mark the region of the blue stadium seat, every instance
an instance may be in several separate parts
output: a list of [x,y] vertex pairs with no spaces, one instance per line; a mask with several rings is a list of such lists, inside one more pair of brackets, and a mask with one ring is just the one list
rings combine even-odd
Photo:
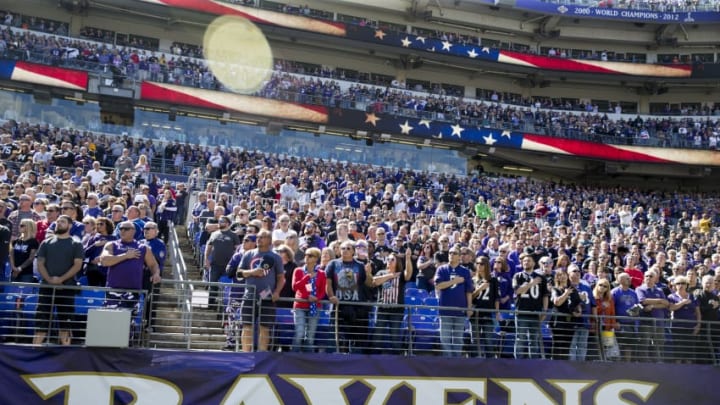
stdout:
[[334,310],[327,308],[323,308],[320,312],[320,316],[315,338],[315,345],[319,350],[329,352],[335,352],[334,319]]
[[83,289],[75,298],[75,314],[82,314],[86,315],[91,308],[98,308],[103,306],[105,302],[105,291],[99,290],[87,289]]
[[78,284],[82,286],[88,286],[88,280],[87,276],[82,276],[78,278]]
[[415,297],[421,300],[425,299],[428,295],[427,291],[423,289],[413,288],[406,288],[405,293],[405,297]]
[[291,346],[294,335],[294,320],[293,313],[291,308],[276,308],[275,327],[275,346]]
[[411,335],[413,351],[429,351],[434,350],[439,343],[440,334],[439,319],[435,316],[422,314],[418,313],[419,314],[413,314],[410,318],[409,325],[412,332]]

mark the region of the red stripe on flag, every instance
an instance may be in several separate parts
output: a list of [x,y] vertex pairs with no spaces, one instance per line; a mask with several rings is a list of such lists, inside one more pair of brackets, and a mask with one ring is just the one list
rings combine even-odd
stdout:
[[586,157],[596,158],[606,160],[634,161],[638,162],[661,163],[674,163],[673,161],[658,157],[648,154],[624,150],[611,145],[584,141],[535,135],[529,134],[524,134],[524,139],[541,144],[547,145],[564,151],[572,155]]
[[141,99],[152,100],[167,102],[173,104],[189,105],[213,109],[228,110],[232,108],[230,108],[220,104],[213,103],[201,98],[177,91],[171,90],[157,84],[149,82],[143,82],[141,86]]
[[[270,25],[279,25],[271,20],[262,19],[229,6],[218,4],[208,0],[159,0],[168,6],[189,9],[216,15],[233,15],[243,17],[254,22]],[[325,21],[320,21],[324,24],[340,28],[344,30],[346,28],[344,23],[340,23]]]
[[29,72],[63,81],[80,88],[87,90],[88,80],[88,72],[62,68],[19,61],[16,64],[15,69],[21,69]]
[[[622,74],[632,74],[634,73],[624,71],[619,67],[615,69],[606,68],[570,59],[558,58],[527,54],[502,50],[500,54],[529,63],[538,68],[556,70],[563,70],[583,72]],[[676,70],[685,73],[688,77],[692,71],[692,67],[688,65],[666,66],[662,65],[663,68]],[[627,64],[634,68],[638,66],[634,64]],[[653,75],[650,71],[647,75]]]

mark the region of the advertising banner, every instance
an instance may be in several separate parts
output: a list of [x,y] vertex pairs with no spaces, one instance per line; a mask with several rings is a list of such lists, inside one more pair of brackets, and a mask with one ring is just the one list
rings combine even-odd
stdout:
[[668,23],[681,23],[686,24],[709,23],[720,22],[720,13],[707,11],[689,11],[677,12],[667,11],[631,9],[611,7],[591,7],[583,5],[567,4],[559,4],[551,2],[544,2],[536,0],[516,0],[516,8],[524,9],[549,14],[558,14],[569,17],[576,18],[586,18],[605,19],[667,24]]
[[5,388],[0,391],[0,403],[7,405],[39,403],[77,405],[93,405],[133,403],[137,405],[204,404],[264,405],[343,404],[440,404],[447,403],[480,404],[531,404],[535,405],[568,404],[714,404],[718,402],[707,390],[720,376],[720,371],[715,367],[668,364],[632,364],[554,361],[536,360],[491,360],[430,357],[397,357],[324,354],[185,352],[156,350],[6,347],[0,348],[0,372]]

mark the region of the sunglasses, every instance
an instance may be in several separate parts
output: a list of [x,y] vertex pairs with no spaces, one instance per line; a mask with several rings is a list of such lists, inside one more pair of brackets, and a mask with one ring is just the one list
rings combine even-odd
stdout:
[[119,227],[120,231],[128,231],[133,230],[133,231],[135,230],[134,227]]
[[154,230],[158,228],[156,227],[145,227],[144,229],[145,231],[150,230]]

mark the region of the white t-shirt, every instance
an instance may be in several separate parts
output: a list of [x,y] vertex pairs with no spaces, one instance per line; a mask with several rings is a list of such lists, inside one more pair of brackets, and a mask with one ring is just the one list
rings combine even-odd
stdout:
[[94,185],[94,186],[98,184],[105,178],[106,174],[103,170],[99,169],[97,171],[94,169],[92,169],[87,172],[87,176],[89,176],[91,180],[91,184]]

